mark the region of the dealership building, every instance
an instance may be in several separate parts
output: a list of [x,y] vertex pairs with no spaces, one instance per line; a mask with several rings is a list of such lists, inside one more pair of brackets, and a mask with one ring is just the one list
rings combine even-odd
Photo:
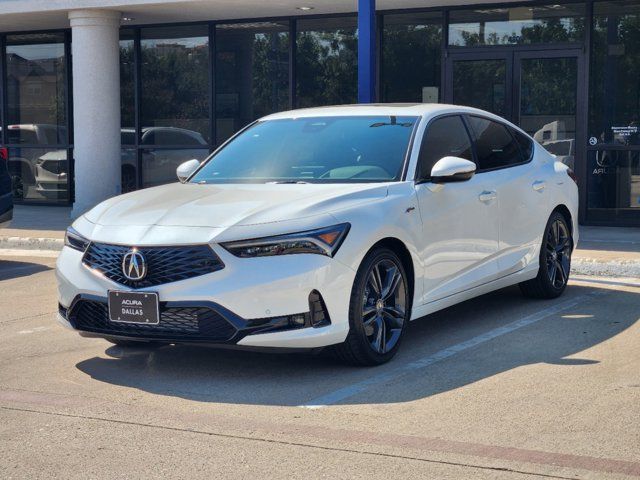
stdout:
[[581,195],[580,219],[583,224],[628,226],[640,224],[640,0],[499,2],[444,0],[0,0],[0,144],[8,158],[16,204],[72,205],[75,216],[104,199],[119,193],[175,181],[175,168],[184,160],[204,158],[243,126],[268,113],[295,108],[363,102],[443,102],[475,106],[495,113],[519,125],[577,173]]

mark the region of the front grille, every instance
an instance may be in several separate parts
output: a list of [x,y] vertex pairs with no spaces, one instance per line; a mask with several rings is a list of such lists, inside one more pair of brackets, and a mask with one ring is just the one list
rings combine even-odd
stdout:
[[147,274],[142,280],[133,281],[126,278],[122,270],[123,257],[130,251],[132,247],[97,243],[91,243],[84,255],[83,262],[86,266],[99,272],[111,280],[122,285],[133,288],[141,288],[150,287],[191,278],[213,272],[224,268],[224,264],[208,245],[157,247],[137,247],[137,251],[144,256],[147,266]]
[[73,306],[68,319],[77,329],[97,333],[136,337],[180,340],[185,339],[221,342],[230,340],[236,332],[235,328],[214,310],[204,307],[179,307],[161,308],[159,324],[155,325],[134,324],[111,322],[108,316],[108,307],[106,303],[90,300],[80,300]]

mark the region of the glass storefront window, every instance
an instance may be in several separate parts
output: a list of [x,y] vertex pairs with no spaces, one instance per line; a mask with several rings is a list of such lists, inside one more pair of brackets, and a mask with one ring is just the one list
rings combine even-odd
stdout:
[[222,24],[216,26],[216,84],[216,143],[221,143],[242,127],[259,117],[289,108],[289,22],[260,22],[245,24]]
[[519,126],[528,133],[558,159],[575,170],[575,151],[577,108],[577,93],[578,70],[576,57],[561,57],[559,58],[526,58],[521,60],[520,69],[520,83]]
[[588,185],[587,204],[590,218],[612,220],[612,216],[620,215],[622,217],[625,213],[634,211],[640,214],[640,150],[593,150],[588,153]]
[[640,145],[640,61],[640,1],[624,1],[599,2],[594,4],[594,17],[590,75],[589,137],[595,139],[594,144]]
[[[175,127],[196,133],[209,142],[210,121],[209,102],[210,89],[209,72],[209,50],[208,27],[204,25],[192,26],[145,28],[141,30],[141,125],[143,129],[159,127]],[[169,135],[171,131],[165,128],[157,132]],[[171,142],[158,140],[158,144],[166,144]]]
[[12,187],[15,200],[40,202],[59,203],[68,201],[69,164],[67,160],[67,149],[29,148],[9,148],[9,155],[8,166],[12,182]]
[[137,189],[137,174],[138,170],[137,155],[137,150],[134,148],[121,148],[121,187],[122,193],[127,193]]
[[143,187],[150,187],[178,181],[176,174],[176,170],[179,165],[187,160],[196,159],[202,161],[210,154],[209,149],[142,149],[142,177]]
[[340,17],[338,18],[306,19],[297,21],[296,56],[296,77],[297,107],[303,107],[355,103],[357,99],[357,21],[355,17]]
[[66,76],[64,38],[64,34],[29,34],[27,35],[8,35],[6,41],[6,91],[7,101],[6,122],[9,126],[5,140],[8,144],[49,145],[67,144],[66,113],[65,104]]
[[[383,102],[416,102],[435,103],[440,99],[441,65],[442,16],[438,11],[429,13],[385,15],[382,34],[382,61],[381,66],[382,86],[381,93]],[[411,75],[407,74],[406,65],[411,65]]]
[[120,54],[120,86],[122,142],[123,145],[135,144],[135,100],[134,73],[135,69],[134,58],[134,35],[132,30],[128,29],[120,30],[120,40],[119,44]]
[[453,64],[453,80],[452,91],[453,103],[461,105],[473,106],[506,117],[506,97],[507,79],[506,75],[507,67],[506,61],[501,59],[492,59],[490,60],[456,60]]
[[487,9],[452,10],[450,14],[449,37],[449,45],[454,46],[501,45],[572,42],[583,41],[585,28],[585,5],[580,3],[560,5],[556,4],[515,7],[499,7]]

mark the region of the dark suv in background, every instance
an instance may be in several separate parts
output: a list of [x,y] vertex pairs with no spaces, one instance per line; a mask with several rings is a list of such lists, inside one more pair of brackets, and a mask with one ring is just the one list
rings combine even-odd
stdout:
[[12,184],[11,177],[8,170],[8,151],[6,148],[0,147],[0,226],[10,221],[13,216],[13,205]]

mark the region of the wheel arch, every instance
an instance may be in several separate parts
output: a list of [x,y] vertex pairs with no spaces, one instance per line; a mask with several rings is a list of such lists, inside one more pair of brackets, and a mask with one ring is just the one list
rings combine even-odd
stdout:
[[387,248],[395,253],[400,259],[407,275],[410,293],[409,297],[412,305],[414,300],[416,279],[413,259],[409,250],[403,241],[395,237],[386,237],[379,240],[369,249],[365,255],[365,257],[373,250],[376,248],[381,247]]
[[566,205],[560,204],[555,207],[551,213],[552,214],[556,212],[560,213],[566,220],[569,227],[572,238],[572,243],[574,243],[573,235],[574,233],[574,229],[573,218],[569,209]]

